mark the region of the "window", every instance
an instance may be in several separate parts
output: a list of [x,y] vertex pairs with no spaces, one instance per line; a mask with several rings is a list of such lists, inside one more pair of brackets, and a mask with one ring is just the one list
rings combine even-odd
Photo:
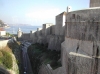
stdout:
[[75,19],[75,14],[74,15],[73,13],[72,18]]

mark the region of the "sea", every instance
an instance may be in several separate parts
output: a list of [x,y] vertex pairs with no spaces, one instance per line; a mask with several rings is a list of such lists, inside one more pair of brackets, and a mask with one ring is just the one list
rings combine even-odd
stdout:
[[30,33],[30,31],[36,31],[38,29],[36,28],[41,28],[41,26],[32,26],[28,25],[30,26],[12,26],[5,28],[6,32],[7,32],[11,34],[17,34],[19,27],[23,33]]

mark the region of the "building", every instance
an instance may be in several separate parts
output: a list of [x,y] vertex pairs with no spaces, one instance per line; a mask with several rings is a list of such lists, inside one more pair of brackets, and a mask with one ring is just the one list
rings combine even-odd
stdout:
[[20,38],[22,37],[22,32],[20,28],[19,27],[17,34],[19,39]]
[[6,35],[6,31],[2,28],[0,28],[0,36],[2,36]]

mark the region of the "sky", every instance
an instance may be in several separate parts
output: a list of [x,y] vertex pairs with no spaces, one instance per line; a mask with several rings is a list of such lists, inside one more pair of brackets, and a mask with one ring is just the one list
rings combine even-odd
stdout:
[[14,25],[21,24],[29,24],[33,26],[39,26],[45,23],[51,23],[55,24],[55,16],[63,12],[64,11],[66,11],[67,6],[71,6],[72,7],[72,11],[86,8],[89,8],[89,0],[0,0],[0,19],[4,21],[5,23],[10,24],[16,24]]

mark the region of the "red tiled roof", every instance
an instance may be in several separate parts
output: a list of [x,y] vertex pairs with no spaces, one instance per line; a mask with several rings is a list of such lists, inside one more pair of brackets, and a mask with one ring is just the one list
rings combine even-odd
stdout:
[[5,31],[4,28],[0,28],[0,31]]

